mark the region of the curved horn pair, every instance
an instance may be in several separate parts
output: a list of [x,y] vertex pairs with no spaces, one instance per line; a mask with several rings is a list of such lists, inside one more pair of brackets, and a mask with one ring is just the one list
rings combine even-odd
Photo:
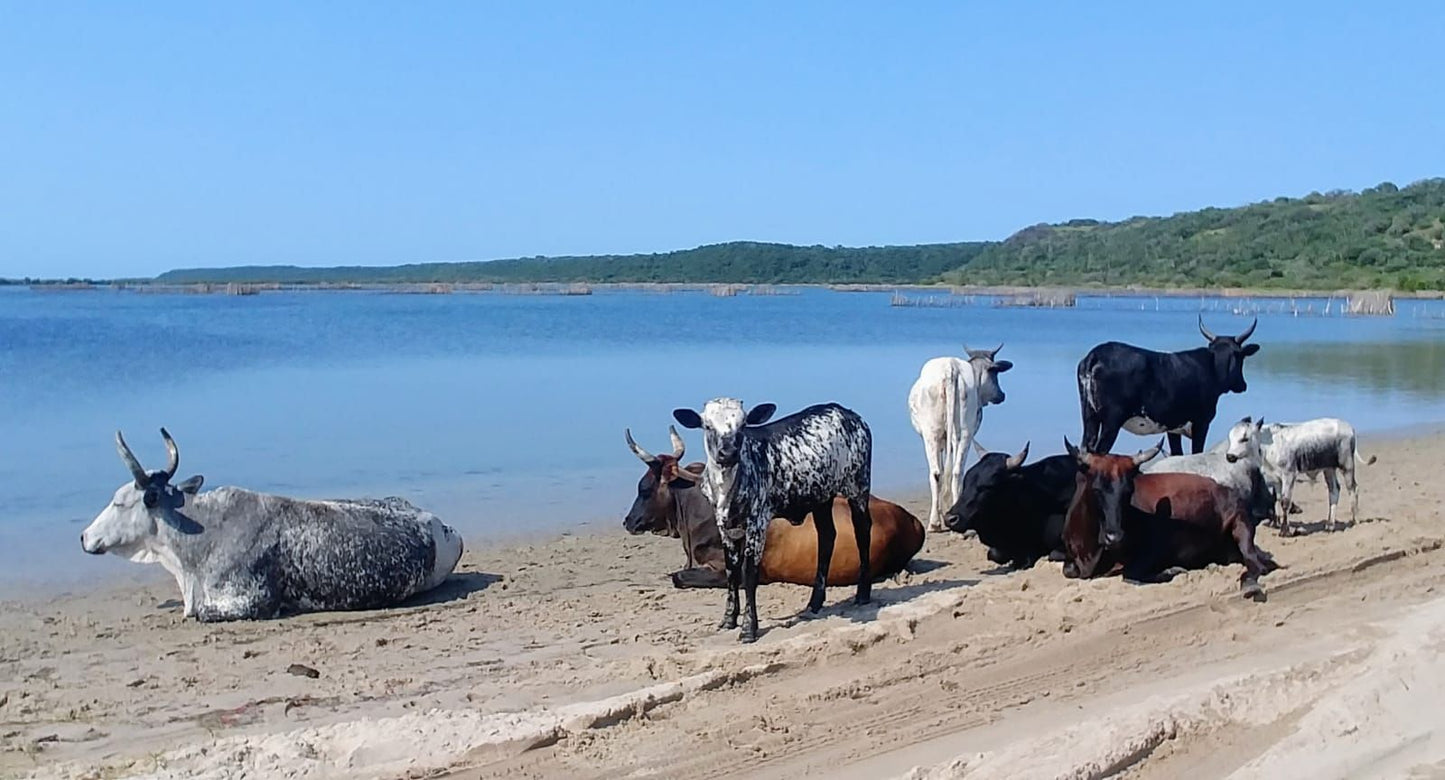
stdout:
[[[654,465],[657,461],[657,457],[653,455],[638,445],[630,434],[630,428],[625,430],[626,441],[630,448],[638,458],[648,465]],[[674,450],[673,457],[680,460],[685,451],[685,443],[673,426],[669,425],[669,431]]]
[[986,358],[991,360],[995,358],[996,354],[1001,350],[1004,345],[1001,341],[1000,345],[992,350],[976,350],[968,348],[966,344],[963,345],[965,353],[972,359],[979,358]]
[[[1243,344],[1253,333],[1257,326],[1257,317],[1255,317],[1249,327],[1239,336],[1234,338],[1235,343]],[[1201,334],[1208,340],[1212,342],[1218,337],[1204,326],[1202,319],[1202,314],[1200,314],[1198,324]]]
[[[117,430],[115,438],[116,442],[117,452],[131,473],[138,487],[144,488],[150,480],[149,476],[125,441],[120,430]],[[163,426],[160,432],[167,448],[168,460],[165,471],[168,480],[174,477],[179,465],[179,459],[178,448],[174,440]]]

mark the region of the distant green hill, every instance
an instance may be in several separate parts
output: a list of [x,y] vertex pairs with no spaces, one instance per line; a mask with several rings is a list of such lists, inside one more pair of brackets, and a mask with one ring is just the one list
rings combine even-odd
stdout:
[[904,283],[937,278],[946,271],[966,264],[986,245],[982,242],[909,246],[853,248],[734,242],[659,254],[604,256],[520,258],[485,262],[435,263],[382,267],[305,268],[292,266],[255,266],[209,269],[185,269],[166,272],[155,280],[161,283],[277,282],[295,284],[337,282],[378,283],[432,282],[485,282],[508,283],[545,282],[806,283],[823,281],[845,283]]
[[1389,182],[1359,193],[1338,191],[1227,208],[1211,208],[1164,217],[1139,217],[1112,223],[1084,219],[1026,228],[1004,241],[856,248],[733,242],[665,253],[642,255],[520,258],[487,262],[431,263],[378,268],[267,266],[174,270],[157,277],[158,283],[231,282],[330,283],[485,282],[897,283],[947,282],[951,284],[1190,287],[1213,286],[1337,289],[1348,288],[1445,289],[1445,179],[1436,178],[1399,188]]
[[1445,289],[1445,179],[1436,178],[1399,188],[1389,182],[1359,193],[1335,192],[1269,201],[1235,208],[1211,208],[1160,218],[1139,217],[1111,224],[1085,220],[1026,228],[1003,242],[987,246],[966,266],[944,275],[952,283],[1090,286],[1139,285],[1162,287],[1224,286],[1339,289],[1390,287],[1403,290]]

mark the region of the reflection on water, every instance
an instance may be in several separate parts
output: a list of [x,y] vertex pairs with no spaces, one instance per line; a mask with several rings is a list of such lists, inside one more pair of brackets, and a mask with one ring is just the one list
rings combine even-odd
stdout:
[[1371,342],[1311,343],[1279,345],[1271,350],[1267,361],[1260,361],[1261,373],[1315,382],[1338,382],[1354,388],[1379,393],[1404,393],[1420,400],[1435,401],[1445,398],[1445,340],[1433,339],[1401,342]]

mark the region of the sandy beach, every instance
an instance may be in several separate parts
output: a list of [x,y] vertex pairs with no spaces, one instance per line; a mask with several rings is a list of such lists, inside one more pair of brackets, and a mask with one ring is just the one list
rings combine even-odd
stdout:
[[[774,584],[759,589],[762,640],[742,647],[733,631],[717,631],[722,591],[675,591],[665,577],[683,561],[677,540],[628,536],[617,527],[495,549],[473,542],[454,579],[416,604],[384,612],[315,614],[263,622],[203,625],[182,620],[174,582],[114,587],[4,603],[0,616],[0,777],[79,778],[713,777],[948,778],[1041,777],[1445,777],[1445,559],[1444,482],[1445,434],[1400,439],[1363,436],[1361,447],[1380,461],[1361,470],[1361,522],[1338,532],[1322,531],[1326,490],[1306,482],[1296,493],[1309,534],[1287,539],[1262,527],[1259,543],[1287,567],[1264,578],[1267,603],[1239,599],[1237,566],[1192,572],[1167,585],[1135,586],[1116,579],[1066,582],[1055,563],[1013,574],[997,573],[977,542],[947,533],[931,536],[908,573],[875,586],[872,606],[851,606],[851,588],[833,588],[823,614],[804,618],[805,588]],[[921,515],[919,496],[888,496]]]

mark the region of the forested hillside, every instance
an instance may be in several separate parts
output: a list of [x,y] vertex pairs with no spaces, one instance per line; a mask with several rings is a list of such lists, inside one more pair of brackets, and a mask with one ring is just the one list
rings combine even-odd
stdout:
[[1240,287],[1441,289],[1445,278],[1445,179],[1430,179],[1402,188],[1386,183],[1359,193],[1339,192],[1278,199],[1237,208],[1212,208],[1160,218],[1137,218],[1115,223],[1082,220],[1026,228],[1003,242],[986,247],[971,263],[944,276],[954,283],[1054,285],[1236,286]]
[[156,281],[164,283],[216,282],[266,282],[299,283],[347,282],[370,283],[431,282],[714,282],[769,283],[853,282],[906,283],[922,279],[935,280],[946,271],[965,265],[986,245],[982,242],[970,243],[858,248],[789,245],[751,242],[734,242],[666,253],[644,255],[522,258],[484,262],[436,263],[382,267],[303,268],[291,266],[268,266],[176,270],[161,275]]
[[171,271],[156,278],[161,283],[220,282],[340,283],[465,282],[927,283],[1089,286],[1343,288],[1445,289],[1445,179],[1429,179],[1401,188],[1387,182],[1359,193],[1339,191],[1263,202],[1235,208],[1211,208],[1164,217],[1139,217],[1111,223],[1087,219],[1025,228],[1004,241],[856,248],[736,242],[648,255],[519,258],[486,262],[435,263],[382,267],[331,267],[259,266]]

